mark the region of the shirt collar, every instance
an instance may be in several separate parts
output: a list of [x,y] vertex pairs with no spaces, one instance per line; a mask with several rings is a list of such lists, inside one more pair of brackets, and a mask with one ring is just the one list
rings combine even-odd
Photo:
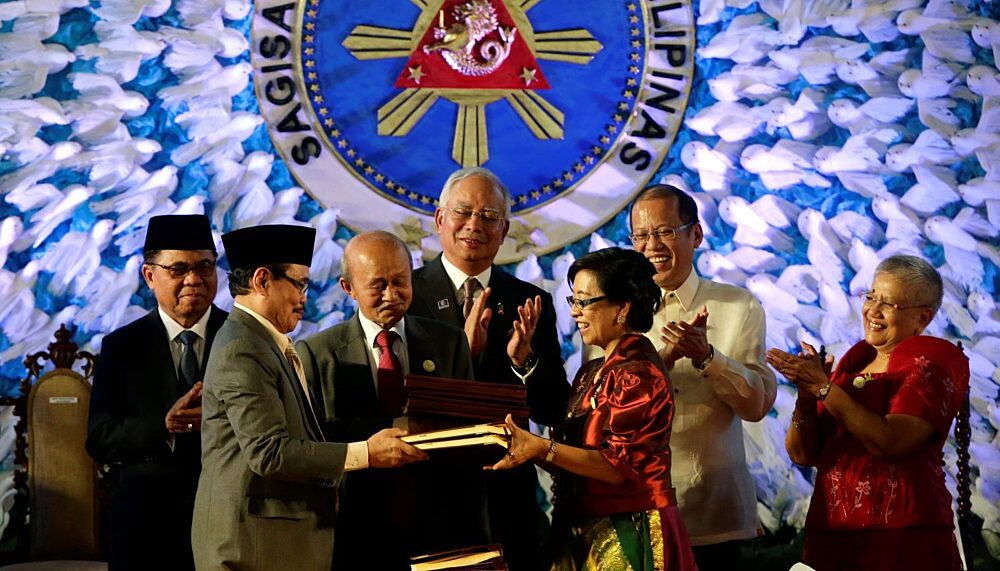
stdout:
[[235,307],[247,313],[263,325],[283,353],[292,343],[291,339],[286,335],[282,333],[266,318],[249,308],[239,303],[233,303]]
[[460,290],[468,277],[475,277],[484,289],[488,287],[490,278],[492,273],[492,265],[481,273],[474,276],[469,276],[449,261],[446,256],[442,255],[441,257],[444,268],[456,292]]
[[[693,304],[695,296],[697,292],[699,284],[699,278],[693,266],[686,280],[677,289],[673,291],[679,303],[685,311],[689,311]],[[663,290],[666,297],[670,294],[669,290]]]
[[[367,318],[359,311],[357,315],[361,324],[365,337],[367,346],[370,349],[375,346],[376,335],[384,329],[381,326]],[[404,323],[405,317],[386,330],[396,332],[405,345],[406,341]]]
[[[158,306],[158,312],[166,330],[168,339],[174,341],[179,334],[186,329],[178,323],[164,311],[162,307]],[[211,311],[211,307],[209,307],[195,324],[189,329],[198,335],[200,339],[204,340],[207,336],[207,326]]]

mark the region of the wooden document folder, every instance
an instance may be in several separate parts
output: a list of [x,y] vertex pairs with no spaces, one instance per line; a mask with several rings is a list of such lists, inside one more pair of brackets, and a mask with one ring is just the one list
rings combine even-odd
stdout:
[[404,392],[407,398],[406,415],[411,418],[446,419],[485,424],[503,422],[508,412],[519,426],[528,426],[528,408],[526,404],[526,388],[522,385],[503,384],[411,375],[406,375],[404,383]]

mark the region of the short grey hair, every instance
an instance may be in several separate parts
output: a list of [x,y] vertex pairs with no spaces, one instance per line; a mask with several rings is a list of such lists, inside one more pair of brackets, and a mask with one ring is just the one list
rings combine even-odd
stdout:
[[451,190],[461,181],[467,178],[474,177],[480,177],[488,181],[496,194],[500,196],[504,204],[504,216],[509,219],[511,214],[511,206],[512,200],[510,192],[504,183],[491,171],[485,168],[476,166],[464,168],[453,172],[444,183],[439,199],[439,204],[441,208],[446,207],[449,202]]
[[918,299],[933,308],[935,312],[940,308],[943,297],[943,281],[937,269],[928,262],[919,257],[911,255],[893,255],[880,262],[875,269],[875,275],[882,274],[888,274],[900,280],[906,285],[908,290],[913,292]]
[[351,243],[360,238],[394,245],[399,251],[408,260],[411,271],[413,262],[411,253],[406,243],[396,235],[386,231],[377,230],[360,233],[352,238],[345,247],[340,262],[340,267],[341,277],[348,283],[352,283],[350,275],[351,274],[350,259],[352,257],[347,255]]

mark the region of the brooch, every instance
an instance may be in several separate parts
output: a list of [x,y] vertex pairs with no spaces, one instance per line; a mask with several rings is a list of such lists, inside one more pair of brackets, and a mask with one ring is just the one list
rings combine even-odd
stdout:
[[872,380],[872,376],[871,373],[864,373],[866,374],[856,376],[853,380],[853,386],[858,389],[863,389],[866,385],[866,384]]

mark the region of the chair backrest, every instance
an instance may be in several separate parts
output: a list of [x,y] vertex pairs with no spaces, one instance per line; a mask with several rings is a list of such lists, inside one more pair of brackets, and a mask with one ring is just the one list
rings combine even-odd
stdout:
[[69,369],[56,369],[40,378],[31,388],[27,403],[28,441],[28,461],[30,554],[32,559],[90,558],[99,556],[99,544],[97,531],[98,509],[96,490],[97,482],[97,467],[85,450],[90,393],[90,387],[84,377]]
[[[101,557],[98,522],[97,467],[85,450],[90,393],[89,378],[93,373],[94,355],[77,350],[77,346],[71,339],[72,333],[62,325],[55,335],[56,339],[45,351],[28,355],[24,362],[29,374],[21,381],[21,395],[12,399],[3,399],[0,403],[13,405],[18,419],[15,462],[26,469],[15,475],[15,486],[27,494],[28,555],[31,560],[60,559],[92,559]],[[73,369],[74,363],[83,359],[83,375]],[[41,375],[46,361],[56,368]]]

